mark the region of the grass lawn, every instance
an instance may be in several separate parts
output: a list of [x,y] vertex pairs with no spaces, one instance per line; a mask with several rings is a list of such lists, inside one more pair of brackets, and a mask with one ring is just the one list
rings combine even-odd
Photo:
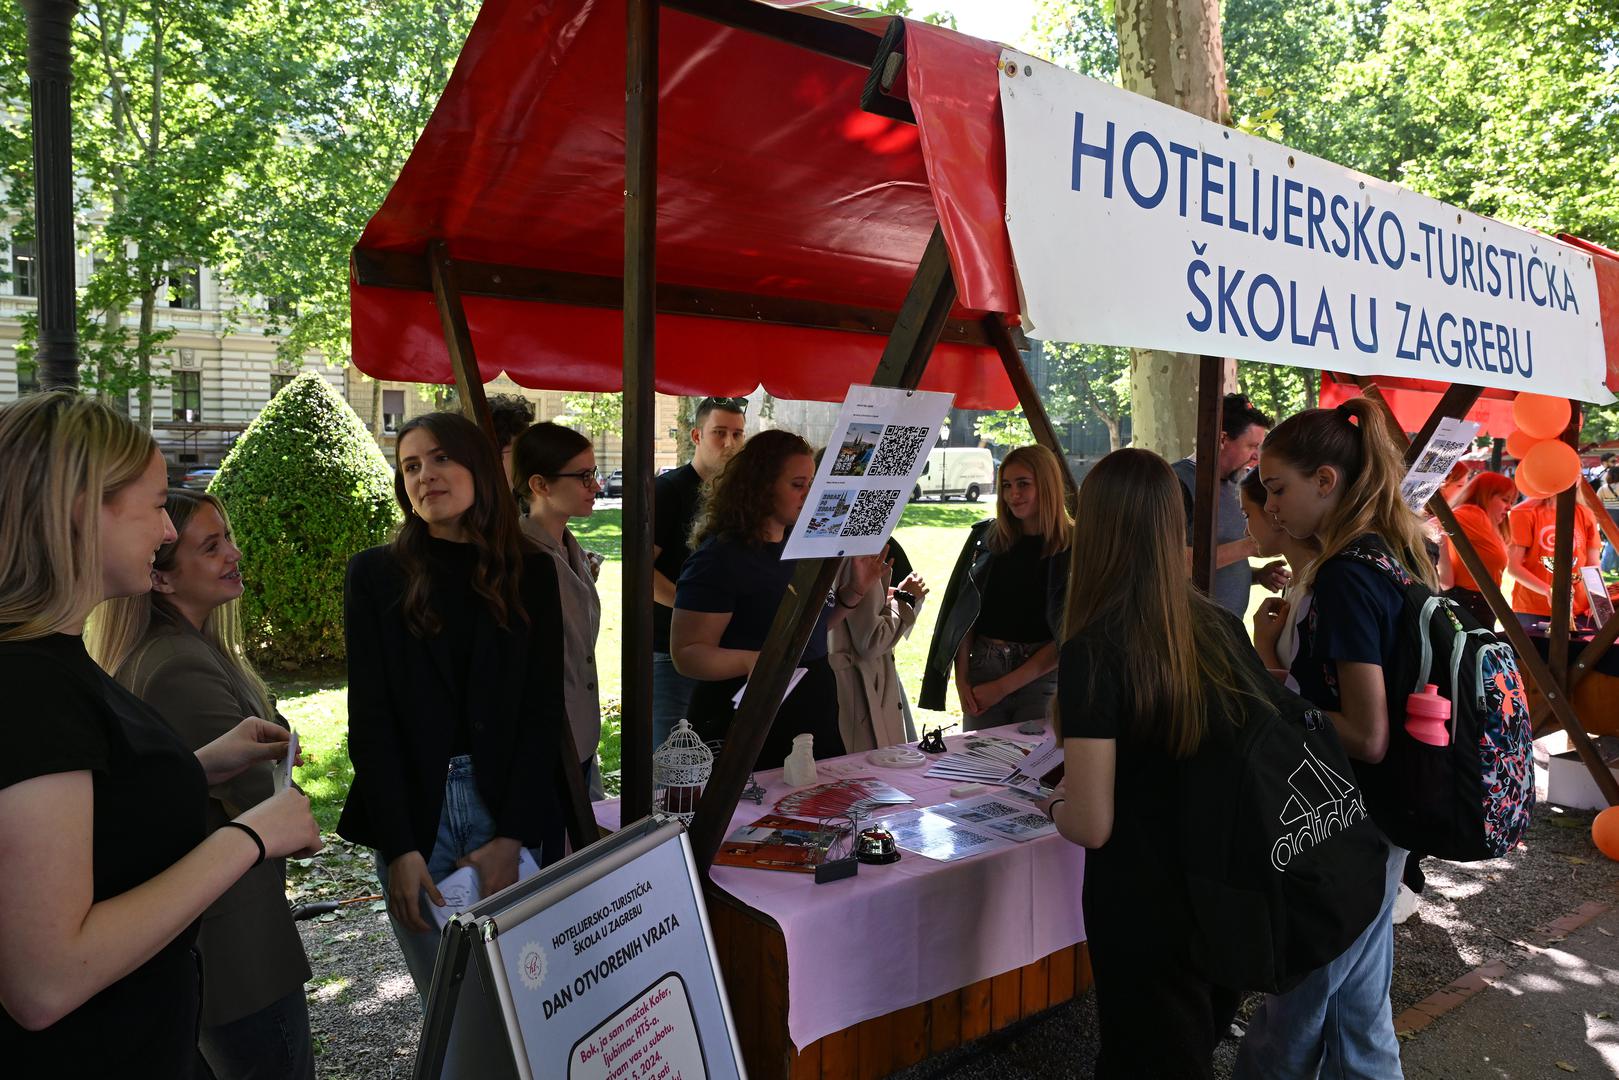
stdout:
[[[354,772],[347,753],[345,672],[340,668],[267,677],[283,713],[298,730],[307,762],[296,770],[296,780],[311,797],[322,831],[332,832]],[[974,504],[913,504],[906,509],[895,535],[932,591],[910,636],[896,649],[896,661],[903,683],[913,700],[920,689],[925,658],[948,579],[970,526],[994,511],[992,502]],[[597,586],[604,611],[598,649],[605,717],[600,751],[604,773],[614,780],[619,766],[618,700],[622,687],[620,634],[622,613],[621,510],[603,508],[573,529],[582,545],[607,557]],[[917,724],[958,723],[961,712],[953,688],[948,691],[949,712],[916,711]]]

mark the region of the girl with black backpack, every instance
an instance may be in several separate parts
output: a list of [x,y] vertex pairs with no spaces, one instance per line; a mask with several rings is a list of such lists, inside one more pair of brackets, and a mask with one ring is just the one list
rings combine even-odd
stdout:
[[[1386,675],[1398,664],[1398,625],[1405,597],[1397,581],[1416,579],[1437,590],[1434,565],[1425,553],[1422,520],[1404,503],[1400,489],[1405,467],[1397,433],[1382,407],[1358,397],[1331,409],[1307,410],[1273,428],[1262,447],[1259,472],[1269,496],[1264,509],[1294,538],[1315,540],[1322,550],[1299,577],[1313,597],[1290,671],[1304,697],[1326,711],[1351,758],[1374,820],[1398,799],[1387,770],[1379,768],[1389,747],[1391,712],[1403,716],[1405,691],[1386,686]],[[1264,1078],[1362,1077],[1384,1080],[1402,1075],[1389,998],[1393,959],[1392,909],[1407,852],[1390,844],[1380,913],[1346,951],[1285,994],[1268,996],[1252,1020],[1233,1075],[1241,1080]],[[1363,557],[1340,557],[1351,547]]]
[[1178,836],[1184,831],[1178,766],[1215,737],[1228,737],[1233,721],[1266,701],[1265,675],[1239,621],[1199,593],[1186,577],[1181,486],[1167,463],[1152,452],[1126,448],[1105,456],[1087,475],[1079,493],[1070,564],[1085,570],[1070,574],[1058,670],[1057,715],[1065,750],[1065,788],[1046,803],[1047,812],[1065,838],[1089,848],[1082,899],[1097,992],[1100,1040],[1096,1077],[1212,1077],[1212,1053],[1234,1013],[1237,993],[1216,985],[1189,963],[1190,939],[1195,933]]

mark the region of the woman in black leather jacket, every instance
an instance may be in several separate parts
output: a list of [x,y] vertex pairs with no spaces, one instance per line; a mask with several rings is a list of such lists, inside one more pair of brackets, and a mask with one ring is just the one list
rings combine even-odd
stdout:
[[945,685],[953,673],[962,708],[964,731],[1013,723],[1043,725],[1056,687],[1057,640],[1068,573],[1068,549],[1073,525],[1065,507],[1061,462],[1051,450],[1034,444],[1013,450],[1004,461],[998,483],[997,517],[974,526],[951,577],[932,642],[919,703],[921,707],[936,710],[945,708]]

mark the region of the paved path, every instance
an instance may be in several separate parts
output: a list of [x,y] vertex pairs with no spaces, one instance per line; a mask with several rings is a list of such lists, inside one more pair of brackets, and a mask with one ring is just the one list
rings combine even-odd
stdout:
[[1619,907],[1591,904],[1548,928],[1548,935],[1528,942],[1525,958],[1512,962],[1498,961],[1483,967],[1400,1016],[1406,1080],[1461,1080],[1466,1077],[1499,1080],[1560,1080],[1567,1077],[1619,1077],[1619,982]]

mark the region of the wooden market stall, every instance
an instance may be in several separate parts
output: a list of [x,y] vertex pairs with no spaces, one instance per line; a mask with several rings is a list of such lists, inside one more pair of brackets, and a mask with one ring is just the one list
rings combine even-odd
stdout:
[[[742,395],[760,386],[780,397],[837,401],[856,383],[951,391],[962,408],[1023,408],[1040,442],[1058,444],[1018,353],[1030,269],[1012,256],[1003,79],[1034,77],[1035,64],[944,28],[797,0],[486,0],[442,99],[390,193],[359,239],[351,257],[354,363],[371,377],[457,384],[464,409],[487,420],[482,384],[503,371],[524,387],[625,392],[623,821],[651,811],[651,547],[653,393]],[[711,883],[707,896],[753,1076],[877,1075],[1071,997],[1089,984],[1084,941],[1017,958],[1009,970],[904,1001],[809,1043],[790,1038],[787,992],[794,951],[815,947]],[[707,872],[839,562],[807,559],[798,567],[698,810],[692,845]],[[1201,584],[1210,577],[1223,361],[1205,354],[1200,365],[1199,468],[1194,570]],[[1525,658],[1557,721],[1589,752],[1554,645],[1551,663]],[[573,769],[565,769],[575,844],[591,841],[595,819]],[[1422,429],[1472,408],[1481,391],[1476,384],[1444,392]],[[1619,293],[1603,295],[1610,334],[1619,333]],[[1436,508],[1472,566],[1476,558],[1445,509]],[[1619,260],[1603,260],[1605,281],[1619,285]],[[1619,362],[1609,360],[1608,386],[1619,389]],[[1307,355],[1268,360],[1313,367]],[[1173,348],[1153,339],[1114,343]]]

